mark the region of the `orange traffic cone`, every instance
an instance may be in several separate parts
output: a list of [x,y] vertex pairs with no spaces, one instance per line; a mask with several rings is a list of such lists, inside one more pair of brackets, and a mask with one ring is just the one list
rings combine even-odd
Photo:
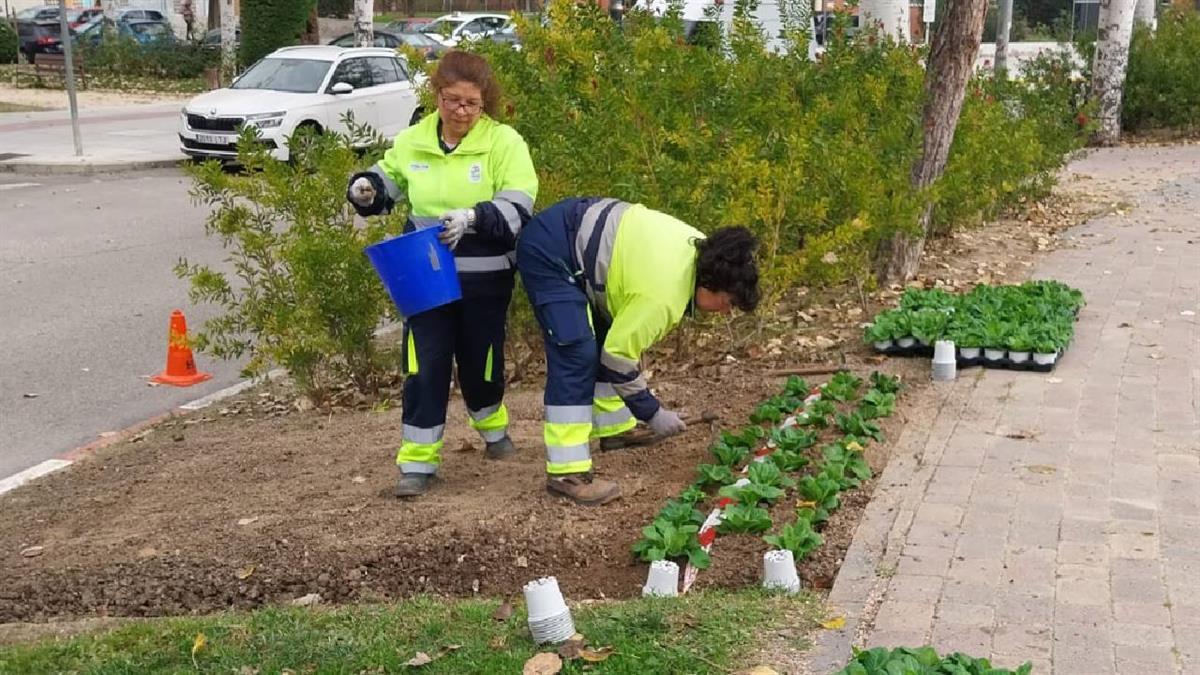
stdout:
[[186,320],[181,310],[174,310],[171,316],[170,323],[166,369],[161,373],[151,378],[154,382],[176,386],[184,387],[193,385],[211,378],[211,374],[198,371],[188,342]]

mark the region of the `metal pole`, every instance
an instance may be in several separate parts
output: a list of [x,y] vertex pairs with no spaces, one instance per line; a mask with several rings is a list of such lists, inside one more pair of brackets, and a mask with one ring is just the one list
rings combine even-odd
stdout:
[[1006,78],[1010,34],[1011,30],[1013,6],[1012,0],[999,0],[998,20],[996,30],[994,71],[997,78]]
[[75,155],[82,156],[83,150],[78,115],[73,64],[73,47],[67,15],[67,7],[66,0],[60,0],[60,36],[65,62],[65,82],[68,94]]

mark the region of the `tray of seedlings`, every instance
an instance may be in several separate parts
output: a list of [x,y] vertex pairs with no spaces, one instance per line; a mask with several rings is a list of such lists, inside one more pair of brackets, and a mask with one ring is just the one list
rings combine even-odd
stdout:
[[1018,285],[979,285],[966,294],[953,294],[940,289],[907,289],[902,296],[898,307],[878,314],[864,332],[864,339],[879,353],[901,356],[932,356],[935,342],[942,340],[954,342],[958,367],[977,366],[1046,372],[1053,370],[1071,343],[1078,313],[1084,302],[1082,292],[1060,282],[1049,280],[1028,282]]

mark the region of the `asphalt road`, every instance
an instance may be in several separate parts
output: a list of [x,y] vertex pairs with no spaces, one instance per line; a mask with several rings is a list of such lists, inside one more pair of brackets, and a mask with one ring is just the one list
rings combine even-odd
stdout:
[[200,369],[214,374],[213,380],[188,388],[150,387],[146,379],[164,368],[169,315],[174,308],[183,309],[193,330],[213,313],[211,308],[191,305],[185,281],[176,278],[171,268],[182,255],[195,262],[219,263],[225,256],[218,242],[204,236],[204,210],[191,204],[188,179],[178,170],[98,176],[26,176],[0,173],[0,479],[99,438],[102,433],[120,429],[238,381],[238,365],[196,355]]

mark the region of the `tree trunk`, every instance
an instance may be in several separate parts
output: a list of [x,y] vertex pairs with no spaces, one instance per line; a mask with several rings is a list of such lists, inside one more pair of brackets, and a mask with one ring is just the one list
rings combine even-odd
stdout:
[[859,7],[860,20],[864,27],[873,23],[879,23],[883,34],[911,43],[911,32],[909,18],[909,0],[861,0]]
[[102,37],[107,38],[115,33],[117,14],[117,9],[115,0],[102,0],[103,18]]
[[238,19],[233,0],[221,0],[220,19],[223,81],[227,83],[231,81],[233,76],[237,71],[237,37]]
[[1094,140],[1097,145],[1110,146],[1118,144],[1120,139],[1120,122],[1123,88],[1127,68],[1136,0],[1101,0],[1098,31],[1093,67],[1092,95],[1099,103],[1098,115],[1099,127]]
[[996,77],[1002,79],[1006,78],[1008,65],[1008,54],[1012,20],[1013,6],[1013,0],[999,0],[998,18],[996,31],[994,72]]
[[[944,171],[965,95],[966,86],[973,72],[974,64],[978,54],[987,7],[987,0],[947,0],[941,19],[936,29],[926,67],[922,154],[912,168],[911,181],[915,190],[923,190],[933,184]],[[932,215],[932,203],[927,201],[915,233],[900,231],[881,243],[876,260],[876,272],[881,284],[905,282],[915,274],[922,254]]]
[[301,44],[315,45],[320,44],[318,7],[317,2],[313,2],[311,11],[308,18],[305,30],[301,37]]
[[1156,11],[1156,0],[1137,0],[1135,11],[1135,22],[1141,24],[1148,26],[1151,31],[1155,31],[1157,26]]
[[354,0],[354,24],[355,46],[360,47],[367,47],[372,46],[374,41],[373,30],[374,11],[373,0]]

